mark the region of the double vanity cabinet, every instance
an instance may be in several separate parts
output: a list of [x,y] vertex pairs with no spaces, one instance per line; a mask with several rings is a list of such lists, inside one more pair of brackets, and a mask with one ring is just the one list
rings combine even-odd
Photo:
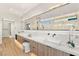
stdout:
[[[30,44],[30,48],[31,50],[30,51],[36,55],[39,56],[69,56],[69,54],[59,50],[51,47],[43,44],[30,39],[27,39],[26,42],[27,40]],[[22,44],[25,40],[25,39],[25,38],[19,35],[17,35],[17,38],[18,42]]]
[[38,42],[36,42],[32,40],[30,40],[30,44],[31,52],[32,52],[39,56],[69,56],[69,54],[64,52],[51,47]]

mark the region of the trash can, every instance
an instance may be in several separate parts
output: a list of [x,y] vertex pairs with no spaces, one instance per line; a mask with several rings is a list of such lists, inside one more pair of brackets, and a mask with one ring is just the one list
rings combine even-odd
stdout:
[[30,52],[30,43],[28,42],[24,42],[23,45],[23,51],[26,53]]

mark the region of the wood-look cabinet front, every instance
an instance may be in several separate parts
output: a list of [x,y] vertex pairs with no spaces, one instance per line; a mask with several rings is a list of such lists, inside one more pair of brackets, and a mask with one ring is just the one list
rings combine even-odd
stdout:
[[17,35],[17,41],[22,44],[23,44],[24,40],[25,39],[21,36]]
[[55,56],[69,56],[69,54],[59,50],[55,49]]
[[47,55],[50,56],[54,56],[54,49],[48,46],[47,45],[48,53]]
[[38,45],[37,47],[37,42],[31,40],[30,43],[31,52],[35,54],[36,55],[37,55]]
[[53,48],[42,44],[34,41],[30,40],[30,44],[31,52],[38,56],[69,56],[69,54],[59,50]]
[[45,46],[39,43],[37,43],[38,48],[38,52],[37,50],[38,54],[36,55],[40,56],[44,56],[45,54]]

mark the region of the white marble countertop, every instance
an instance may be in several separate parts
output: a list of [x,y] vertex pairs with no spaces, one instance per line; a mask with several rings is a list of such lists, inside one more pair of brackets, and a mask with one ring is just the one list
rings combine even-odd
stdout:
[[44,39],[48,37],[44,36],[40,36],[36,35],[38,36],[33,35],[32,37],[27,36],[30,34],[26,33],[28,34],[23,33],[19,33],[21,34],[17,34],[25,38],[30,39],[43,44],[56,49],[60,50],[64,52],[78,56],[79,56],[79,47],[70,48],[66,45],[61,45],[63,44],[52,42]]

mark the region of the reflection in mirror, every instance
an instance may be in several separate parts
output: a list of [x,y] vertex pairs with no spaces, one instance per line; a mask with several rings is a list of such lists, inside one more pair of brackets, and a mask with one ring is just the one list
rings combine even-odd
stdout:
[[[25,24],[25,25],[26,28],[24,29],[29,30],[51,30],[55,31],[53,30],[58,31],[67,31],[71,30],[73,26],[67,24],[72,24],[76,27],[73,29],[78,30],[79,30],[79,26],[76,26],[79,24],[79,20],[77,19],[77,15],[70,15],[68,16],[63,16],[58,18],[52,17],[54,18],[45,18],[47,19],[43,18],[45,19],[39,18],[41,19],[34,19],[36,20],[32,19],[34,21],[29,22],[31,23]],[[58,17],[58,16],[57,15],[57,17]]]
[[42,19],[39,21],[40,27],[42,27],[43,30],[47,30],[51,28],[48,27],[53,23],[53,20],[51,19]]
[[25,25],[25,28],[26,30],[30,30],[30,23],[29,23]]

